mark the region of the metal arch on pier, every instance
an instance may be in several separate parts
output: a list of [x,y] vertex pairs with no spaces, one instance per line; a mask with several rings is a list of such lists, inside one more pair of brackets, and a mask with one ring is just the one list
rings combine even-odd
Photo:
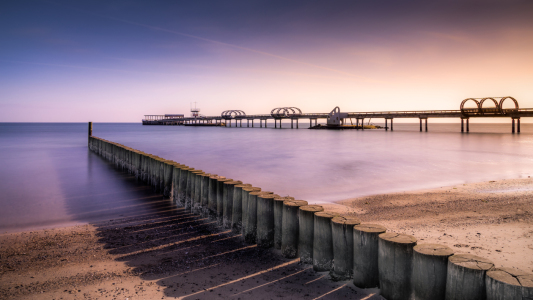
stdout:
[[230,119],[234,118],[241,117],[241,118],[246,116],[246,114],[244,111],[240,110],[227,110],[222,112],[221,117],[225,119]]
[[515,105],[515,108],[513,109],[505,109],[508,110],[517,111],[519,110],[519,106],[518,101],[514,98],[510,96],[505,96],[507,97],[502,97],[499,102],[499,108],[501,112],[501,113],[505,113],[504,112],[503,104],[506,99],[509,99],[513,101]]
[[473,101],[476,103],[477,109],[474,109],[478,112],[476,113],[481,113],[481,109],[479,101],[475,98],[466,98],[468,99],[464,99],[461,103],[460,108],[462,114],[465,114],[469,112],[474,112],[473,109],[465,109],[464,106],[468,101]]
[[[483,116],[488,114],[490,116],[502,116],[506,115],[510,113],[518,112],[519,108],[519,104],[515,98],[508,96],[504,97],[496,97],[474,98],[468,98],[462,101],[460,106],[460,110],[463,117],[476,116]],[[504,109],[503,106],[504,101],[508,99],[512,100],[516,108]],[[477,108],[466,108],[463,106],[469,101],[475,101]],[[491,101],[494,103],[494,107],[487,108],[483,108],[483,104],[487,101]]]
[[279,107],[281,108],[276,108],[272,109],[271,114],[272,118],[284,118],[297,117],[302,115],[302,111],[299,108],[295,107]]

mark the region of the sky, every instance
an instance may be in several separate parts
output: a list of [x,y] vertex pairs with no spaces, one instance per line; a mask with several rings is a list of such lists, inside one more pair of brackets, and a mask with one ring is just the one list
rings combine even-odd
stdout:
[[219,115],[223,110],[240,109],[249,114],[266,114],[276,107],[297,106],[305,113],[328,112],[338,105],[343,112],[401,110],[457,109],[464,98],[514,96],[523,108],[533,107],[533,1],[483,1],[479,0],[413,1],[151,1],[122,0],[118,1],[9,0],[0,2],[0,122],[138,122],[147,114],[190,114],[190,105],[195,102],[205,116]]

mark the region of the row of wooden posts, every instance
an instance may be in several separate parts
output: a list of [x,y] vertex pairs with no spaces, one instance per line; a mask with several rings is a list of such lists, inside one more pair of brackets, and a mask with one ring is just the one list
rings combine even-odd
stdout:
[[446,246],[435,244],[417,244],[416,237],[386,231],[385,227],[374,224],[361,224],[356,217],[344,217],[324,211],[323,207],[289,197],[283,197],[239,181],[212,174],[96,137],[89,136],[89,148],[119,168],[129,172],[141,181],[151,185],[158,192],[171,199],[178,207],[216,221],[222,227],[242,235],[245,242],[259,247],[280,249],[285,258],[300,258],[302,263],[313,265],[313,269],[318,272],[329,271],[332,277],[341,280],[351,279],[355,286],[363,288],[379,287],[382,296],[389,300],[400,299],[528,299],[533,296],[533,275],[510,269],[495,269],[493,263],[486,259],[468,254],[455,254]]

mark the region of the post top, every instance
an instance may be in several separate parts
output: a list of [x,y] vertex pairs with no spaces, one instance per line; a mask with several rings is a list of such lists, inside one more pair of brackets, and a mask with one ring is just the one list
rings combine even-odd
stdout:
[[493,279],[510,285],[526,287],[529,288],[533,288],[533,274],[528,273],[523,271],[510,268],[499,268],[486,272],[486,276],[490,277]]
[[358,218],[349,216],[347,217],[341,216],[337,216],[332,219],[332,222],[337,224],[348,225],[352,226],[359,225],[361,222]]
[[289,200],[295,200],[295,198],[293,197],[287,196],[283,197],[279,196],[275,198],[274,197],[274,201],[279,201],[283,202]]
[[494,263],[487,259],[477,256],[470,254],[455,254],[449,258],[450,263],[461,266],[465,268],[479,270],[484,270],[486,271],[491,269],[494,267]]
[[411,244],[415,245],[417,241],[417,240],[414,236],[403,234],[402,234],[391,232],[387,233],[383,233],[379,235],[379,238],[386,241],[394,243],[403,244]]
[[242,181],[230,180],[232,181],[225,181],[224,184],[227,185],[237,185],[242,184]]
[[241,183],[243,184],[239,184],[234,187],[237,187],[242,188],[246,187],[250,187],[253,185],[249,184],[247,184]]
[[243,191],[250,192],[256,192],[261,191],[261,188],[257,187],[249,186],[251,187],[243,187]]
[[305,205],[307,206],[302,206],[301,205],[300,210],[312,212],[319,212],[324,211],[324,208],[322,206],[316,205]]
[[223,178],[225,177],[217,179],[217,181],[222,182],[228,181],[232,181],[234,179],[227,178]]
[[354,230],[361,231],[361,232],[378,233],[382,233],[386,232],[387,229],[384,226],[376,224],[362,224],[354,226]]
[[338,216],[338,214],[330,212],[321,211],[319,212],[315,212],[315,217],[325,218],[332,219]]
[[270,194],[262,193],[259,195],[257,196],[264,199],[273,199],[277,197],[279,197],[279,196],[275,194]]
[[303,200],[287,200],[282,203],[286,206],[296,207],[307,206],[308,204],[308,202]]
[[454,254],[453,250],[446,246],[438,244],[418,244],[413,248],[415,252],[419,253],[420,254],[431,256],[450,256]]
[[250,195],[259,196],[257,195],[266,194],[273,194],[273,192],[263,191],[252,191],[254,192],[250,192]]

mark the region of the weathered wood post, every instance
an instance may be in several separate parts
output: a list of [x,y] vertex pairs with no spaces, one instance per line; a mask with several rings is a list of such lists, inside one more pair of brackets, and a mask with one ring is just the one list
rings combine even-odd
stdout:
[[274,201],[274,247],[277,249],[281,249],[282,235],[282,230],[283,208],[283,203],[288,200],[294,200],[294,198],[292,197],[287,196],[285,197],[277,197],[273,199]]
[[178,201],[179,181],[179,177],[181,169],[180,168],[182,165],[178,163],[174,163],[172,166],[172,178],[171,197],[172,203],[176,204],[176,206]]
[[449,247],[437,244],[418,244],[413,249],[412,284],[413,295],[415,299],[440,300],[444,300],[445,296],[447,272],[447,266],[448,258],[454,253]]
[[353,244],[354,248],[353,253],[353,282],[355,286],[362,288],[374,288],[379,286],[378,255],[378,248],[379,234],[386,232],[386,228],[380,225],[372,224],[361,224],[353,227]]
[[272,194],[262,194],[257,196],[257,243],[258,247],[269,248],[274,246],[274,233],[275,229],[274,218],[274,198],[278,197],[278,195]]
[[91,141],[93,126],[92,122],[88,122],[88,143],[89,147],[91,145]]
[[498,268],[493,270],[487,271],[485,278],[486,282],[486,300],[526,300],[533,299],[533,274],[510,268]]
[[318,272],[330,271],[333,266],[333,250],[332,227],[331,220],[338,215],[337,214],[326,212],[316,212],[314,215],[314,227],[313,250],[313,269]]
[[199,215],[201,211],[201,205],[202,187],[202,183],[203,175],[207,173],[204,172],[198,172],[200,173],[196,173],[194,180],[194,189],[193,202],[191,210],[192,213],[195,214]]
[[339,280],[344,280],[352,278],[353,270],[353,250],[354,246],[353,237],[353,227],[360,224],[361,222],[357,217],[347,217],[337,216],[331,220],[332,228],[333,253],[334,263],[332,276]]
[[485,278],[486,272],[494,268],[494,264],[489,260],[470,254],[457,254],[449,257],[447,265],[446,292],[445,300],[481,300],[486,299],[486,291]]
[[246,243],[251,244],[255,244],[257,240],[257,199],[259,195],[264,194],[273,194],[270,192],[259,191],[255,192],[250,192],[248,197],[247,210],[246,214],[247,218],[246,226],[244,230],[244,239]]
[[394,233],[383,233],[379,235],[379,252],[378,260],[379,276],[381,295],[388,300],[398,300],[409,299],[412,293],[411,284],[413,248],[416,244],[416,238],[409,235]]
[[242,230],[242,217],[243,213],[242,209],[243,189],[245,187],[251,187],[251,184],[239,184],[234,186],[233,196],[232,217],[231,225],[232,231],[237,234],[240,234]]
[[211,220],[216,220],[217,214],[217,180],[225,177],[214,175],[213,175],[209,177],[209,181],[208,208],[208,219]]
[[185,207],[186,200],[187,196],[188,182],[189,173],[195,170],[194,169],[186,166],[184,166],[180,168],[179,185],[177,204],[178,207]]
[[187,193],[185,201],[185,210],[189,212],[192,212],[194,200],[196,192],[196,175],[204,172],[201,170],[195,170],[190,172],[189,172],[187,180],[187,189],[186,193]]
[[223,203],[224,193],[224,183],[227,181],[233,181],[233,179],[225,178],[221,178],[217,179],[217,222],[218,226],[223,226],[223,213],[224,207]]
[[164,172],[163,185],[163,195],[170,198],[171,195],[173,172],[175,162],[169,160],[165,160],[162,165],[163,167]]
[[233,202],[234,190],[235,185],[243,184],[242,183],[242,181],[238,181],[232,180],[234,181],[228,181],[224,182],[224,188],[223,186],[224,191],[223,198],[223,224],[224,228],[231,229],[232,225]]
[[209,189],[210,177],[215,174],[204,174],[202,178],[202,182],[201,203],[201,214],[202,216],[207,218],[209,216],[208,205]]
[[241,232],[244,240],[245,232],[247,227],[248,221],[248,210],[249,194],[252,192],[257,192],[261,191],[261,188],[257,187],[243,187],[242,190],[242,228]]
[[283,256],[287,258],[293,258],[297,257],[298,253],[299,233],[300,228],[299,223],[299,217],[300,207],[309,205],[307,201],[299,200],[287,200],[283,202],[282,224],[281,245],[281,251]]
[[301,262],[309,264],[313,264],[313,250],[314,228],[314,215],[316,212],[320,212],[324,210],[322,206],[314,205],[308,205],[299,207],[299,239],[298,250]]

